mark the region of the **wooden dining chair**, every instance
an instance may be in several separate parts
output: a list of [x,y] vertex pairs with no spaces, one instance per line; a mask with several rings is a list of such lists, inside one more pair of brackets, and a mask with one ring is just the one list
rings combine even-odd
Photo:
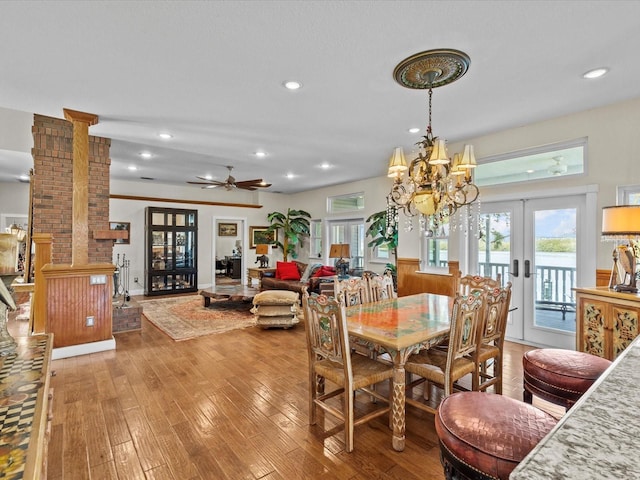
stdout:
[[[493,385],[495,393],[502,394],[503,360],[503,349],[511,296],[511,281],[503,288],[498,287],[487,290],[484,311],[482,320],[479,324],[478,347],[475,354],[476,369],[472,385],[472,390],[483,391]],[[492,365],[492,374],[489,373],[488,366],[490,361]]]
[[499,273],[496,279],[489,277],[484,277],[477,275],[466,275],[460,278],[459,283],[459,293],[462,295],[468,295],[476,291],[481,291],[489,289],[498,288],[502,287],[500,274]]
[[[372,388],[375,384],[393,378],[393,368],[362,355],[352,355],[349,343],[346,312],[343,299],[314,294],[310,295],[305,289],[303,296],[303,306],[305,314],[306,332],[309,362],[309,424],[316,425],[317,407],[342,421],[345,434],[345,448],[348,453],[354,450],[354,427],[391,412],[389,398],[380,394]],[[363,414],[356,418],[355,413],[356,391],[362,391],[382,402],[367,406]],[[329,392],[325,392],[326,379],[337,387]]]
[[365,303],[369,302],[368,290],[366,280],[360,277],[352,277],[341,280],[336,279],[334,282],[334,297],[337,298],[342,293],[343,302],[346,307]]
[[363,279],[366,283],[368,302],[374,302],[389,299],[396,298],[397,294],[394,290],[393,277],[388,271],[382,275],[373,273],[367,274],[363,274]]
[[424,399],[428,398],[428,392],[431,383],[438,385],[444,390],[444,397],[449,396],[454,390],[454,383],[468,374],[474,374],[476,365],[474,355],[478,346],[478,325],[481,321],[486,292],[477,291],[467,296],[457,295],[453,304],[448,348],[444,350],[436,348],[426,349],[410,356],[405,365],[406,372],[419,377],[418,381],[410,383],[405,403],[435,414],[436,408],[412,397],[412,388],[420,382],[425,383]]

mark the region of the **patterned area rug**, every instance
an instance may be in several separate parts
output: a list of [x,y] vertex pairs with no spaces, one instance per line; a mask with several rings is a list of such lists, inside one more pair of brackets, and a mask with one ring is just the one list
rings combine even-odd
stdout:
[[257,323],[254,316],[249,310],[252,306],[252,302],[230,302],[226,300],[212,301],[210,307],[204,308],[203,299],[200,295],[184,297],[176,297],[139,301],[143,308],[143,315],[152,323],[175,341],[182,341],[201,336],[210,335],[253,326]]

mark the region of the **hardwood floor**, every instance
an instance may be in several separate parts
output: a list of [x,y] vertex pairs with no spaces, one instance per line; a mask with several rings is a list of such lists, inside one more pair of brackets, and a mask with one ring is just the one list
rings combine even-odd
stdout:
[[[313,428],[307,424],[307,355],[303,323],[290,330],[250,328],[176,343],[143,318],[142,331],[117,334],[115,351],[106,352],[53,361],[53,424],[48,457],[48,479],[269,479],[443,479],[432,415],[409,408],[407,414],[406,450],[396,453],[391,447],[391,436],[386,417],[356,428],[355,452],[345,453],[342,432],[324,439],[322,431],[335,425],[321,420]],[[505,349],[505,371],[504,394],[521,400],[522,369],[521,356],[530,347],[508,342]],[[359,405],[366,405],[369,397],[359,396]]]

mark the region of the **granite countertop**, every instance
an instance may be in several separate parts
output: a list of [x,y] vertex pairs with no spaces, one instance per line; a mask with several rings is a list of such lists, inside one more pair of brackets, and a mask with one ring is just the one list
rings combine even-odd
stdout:
[[593,386],[559,422],[556,426],[529,454],[510,475],[511,480],[573,479],[591,480],[640,478],[640,416],[638,412],[640,392],[640,335],[631,344]]

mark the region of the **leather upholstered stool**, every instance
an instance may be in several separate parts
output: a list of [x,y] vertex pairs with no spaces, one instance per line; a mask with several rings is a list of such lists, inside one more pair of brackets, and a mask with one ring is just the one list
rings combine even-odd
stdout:
[[527,351],[523,357],[523,398],[525,402],[532,403],[532,394],[545,400],[569,409],[591,386],[595,381],[611,364],[609,360],[590,354],[571,350],[545,348]]
[[475,480],[496,479],[507,480],[511,472],[535,446],[556,424],[557,420],[549,414],[536,407],[514,399],[497,394],[481,392],[459,392],[446,397],[441,403],[435,416],[435,428],[440,441],[441,457],[446,479]]

